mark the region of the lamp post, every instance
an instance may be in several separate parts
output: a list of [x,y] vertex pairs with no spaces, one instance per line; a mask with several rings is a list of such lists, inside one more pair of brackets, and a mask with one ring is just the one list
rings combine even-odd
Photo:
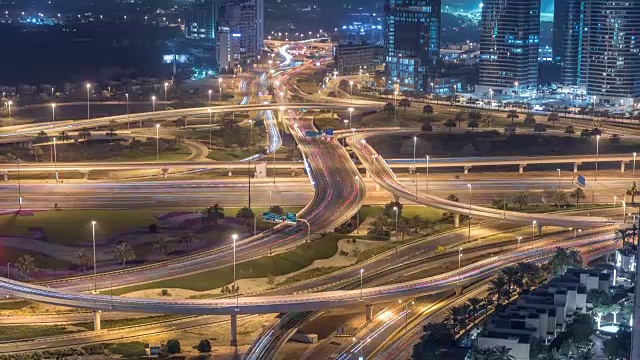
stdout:
[[515,88],[515,92],[514,97],[516,105],[518,101],[519,91],[519,83],[517,80],[515,83],[514,81]]
[[435,94],[435,89],[434,84],[432,81],[430,84],[432,88],[432,98]]
[[128,129],[130,129],[129,116],[130,115],[129,108],[129,94],[127,93],[125,94],[126,102],[126,107],[127,119],[127,123]]
[[236,296],[236,306],[238,306],[238,302],[239,302],[238,298],[238,294],[236,282],[236,241],[238,237],[237,233],[232,235],[233,245],[233,289]]
[[219,89],[219,102],[221,102],[222,90],[221,85],[222,81],[223,81],[221,77],[219,79],[218,77]]
[[520,244],[522,239],[522,236],[518,236],[517,239],[518,243],[517,247],[520,248]]
[[561,169],[557,169],[558,177],[558,185],[557,187],[559,192],[561,189]]
[[397,99],[398,91],[394,91],[394,126],[397,126]]
[[159,162],[159,132],[160,124],[157,124],[155,125],[156,129],[156,147],[157,159]]
[[351,81],[349,82],[350,86],[350,91],[351,103],[353,103],[353,81]]
[[[356,213],[356,218],[357,216],[356,223],[356,234],[358,234],[359,220],[359,213],[360,209],[358,209]],[[359,176],[356,176],[357,183],[358,189],[359,191],[360,184],[360,180]]]
[[426,172],[426,189],[427,195],[429,192],[429,158],[430,158],[428,154],[426,156],[426,165],[427,163]]
[[87,119],[90,119],[90,92],[91,84],[87,83],[86,85],[87,93]]
[[489,89],[490,97],[490,102],[489,107],[492,108],[493,106],[493,93],[494,93],[493,89]]
[[362,269],[360,269],[360,287],[361,292],[360,301],[363,301],[363,274],[364,270]]
[[418,193],[418,183],[417,174],[416,155],[417,136],[414,136],[413,141],[414,144],[413,149],[413,169],[414,173],[415,191],[415,197],[417,201]]
[[595,175],[594,180],[597,180],[598,165],[599,157],[599,145],[600,135],[596,135],[596,160]]
[[[248,160],[248,208],[251,209],[251,155]],[[250,150],[250,154],[253,148],[253,122],[250,118],[249,122],[250,124],[250,145],[249,143]]]
[[56,137],[54,137],[53,140],[53,148],[54,164],[55,172],[56,184],[58,183],[58,179],[57,162],[57,154],[56,141]]
[[535,219],[532,223],[532,240],[535,239],[535,229],[537,222]]
[[91,221],[92,229],[92,234],[93,252],[94,282],[94,293],[97,293],[97,277],[96,256],[96,244],[95,229],[96,221]]
[[460,246],[459,251],[458,257],[459,263],[459,271],[461,268],[461,263],[462,253],[462,249]]
[[208,90],[208,104],[209,108],[211,106],[211,102],[212,90]]
[[[472,188],[471,184],[467,184],[469,191],[469,207],[468,214],[469,218],[468,225],[468,242],[470,242],[471,222],[471,208],[472,192]],[[476,253],[477,251],[477,242],[476,244]]]
[[165,107],[165,111],[167,108],[167,92],[169,84],[170,83],[166,82],[164,84],[164,95]]
[[636,157],[637,153],[635,151],[633,154],[633,166],[632,177],[634,184],[635,182],[635,173]]
[[354,110],[354,108],[348,108],[349,114],[349,127],[351,130],[352,126],[352,114]]
[[396,243],[398,239],[398,216],[399,210],[397,206],[394,206],[395,216],[395,231]]
[[212,145],[212,111],[209,107],[208,111],[209,115],[209,148],[211,151]]
[[11,125],[11,108],[12,102],[10,99],[7,103],[8,107],[8,115],[10,123],[10,127]]
[[[56,104],[54,103],[51,104],[52,110],[52,122],[55,123],[55,112]],[[51,126],[54,127],[54,125]]]

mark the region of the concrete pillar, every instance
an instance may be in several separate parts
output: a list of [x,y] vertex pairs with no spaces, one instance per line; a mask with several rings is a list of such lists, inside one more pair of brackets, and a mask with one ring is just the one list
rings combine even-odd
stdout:
[[625,162],[621,162],[621,173],[624,173],[625,171]]
[[523,174],[524,172],[524,167],[525,169],[526,165],[522,164],[520,165],[519,166],[519,174]]
[[162,169],[163,177],[166,178],[168,177],[168,173],[169,169]]
[[373,317],[373,305],[369,304],[365,306],[366,320],[367,321],[371,321]]
[[84,180],[88,180],[89,178],[89,171],[84,171],[82,172],[84,176]]
[[371,178],[371,175],[368,169],[365,169],[365,174],[366,178]]
[[230,332],[231,330],[230,339],[230,346],[238,347],[237,346],[237,315],[231,315],[230,324]]
[[331,113],[331,120],[333,120],[334,116],[334,111],[332,108]]
[[578,173],[578,163],[574,163],[573,173],[574,171],[574,173]]
[[232,172],[229,168],[228,175],[230,178],[232,176]]
[[381,188],[379,184],[377,182],[376,184],[376,191],[381,191]]
[[469,173],[470,167],[466,166],[464,168],[464,174],[467,175]]
[[537,235],[542,235],[543,227],[543,225],[538,223],[537,226]]
[[455,288],[456,296],[458,296],[462,295],[463,291],[463,287],[462,286],[458,284]]
[[454,227],[457,228],[460,226],[460,214],[456,214],[458,213],[454,214]]
[[9,178],[8,173],[4,173],[3,176],[4,174],[4,180],[7,181],[8,181]]
[[399,197],[397,195],[393,195],[394,201],[394,202],[399,203]]
[[94,331],[100,331],[101,329],[101,311],[99,310],[94,310],[93,313],[94,327]]

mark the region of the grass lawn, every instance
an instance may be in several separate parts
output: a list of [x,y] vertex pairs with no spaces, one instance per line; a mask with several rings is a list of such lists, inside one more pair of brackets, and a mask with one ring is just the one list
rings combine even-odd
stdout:
[[124,358],[138,358],[145,355],[145,343],[139,342],[127,342],[114,344],[112,346],[108,347],[108,351],[112,354],[116,355],[120,355]]
[[[111,329],[125,327],[129,327],[138,325],[142,325],[152,323],[172,320],[182,318],[185,316],[173,315],[158,315],[156,316],[142,317],[138,318],[122,319],[117,319],[101,320],[101,329]],[[83,323],[78,323],[72,325],[85,328],[88,330],[93,330],[93,322],[87,322]]]
[[[41,269],[64,270],[71,269],[72,263],[68,261],[48,256],[39,252],[8,247],[4,247],[0,249],[0,263],[5,263],[10,262],[14,265],[20,256],[25,255],[29,255],[34,258],[35,266]],[[12,265],[12,274],[15,270]]]
[[12,300],[8,301],[4,301],[0,302],[0,310],[19,310],[31,305],[31,302],[24,300]]
[[10,341],[40,337],[44,337],[67,334],[76,332],[78,331],[70,330],[63,326],[34,326],[19,325],[15,326],[0,326],[0,341]]
[[[241,160],[251,156],[254,152],[253,153],[244,148],[240,148],[239,147],[237,151],[233,151],[226,149],[212,148],[207,156],[208,159],[219,161],[230,161]],[[256,149],[257,152],[257,146]]]
[[[302,245],[288,252],[272,256],[264,256],[260,258],[239,263],[236,266],[237,278],[240,279],[265,277],[269,274],[277,276],[295,272],[308,266],[315,260],[330,258],[338,252],[337,242],[346,236],[338,234],[327,234],[322,238],[307,244]],[[128,287],[114,289],[113,294],[118,295],[146,289],[165,288],[179,288],[197,291],[206,291],[226,285],[233,281],[233,266],[225,266],[219,268],[195,274]]]
[[[402,216],[406,218],[411,218],[419,214],[423,219],[433,220],[437,220],[441,218],[443,211],[432,208],[426,206],[414,205],[403,205],[402,212]],[[379,206],[363,206],[360,211],[361,221],[369,217],[373,218],[374,217],[383,213],[383,207]]]
[[33,216],[22,216],[8,215],[0,216],[0,234],[15,235],[27,235],[30,228],[42,228],[49,241],[55,243],[72,245],[91,242],[92,232],[91,221],[96,220],[96,237],[101,238],[108,237],[140,226],[145,227],[152,223],[158,223],[152,215],[159,214],[165,211],[156,209],[157,210],[69,210],[36,212]]

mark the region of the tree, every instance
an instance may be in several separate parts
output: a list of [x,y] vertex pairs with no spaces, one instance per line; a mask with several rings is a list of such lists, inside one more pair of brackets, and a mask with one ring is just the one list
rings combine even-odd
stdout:
[[65,131],[63,131],[58,134],[58,138],[61,142],[65,142],[69,140],[70,138],[69,134]]
[[423,106],[423,114],[433,114],[433,107],[430,105],[427,105]]
[[93,261],[93,256],[89,254],[89,252],[85,249],[83,248],[78,250],[75,254],[73,261],[74,264],[81,268],[83,272],[86,271],[87,266],[89,266]]
[[154,251],[161,255],[166,255],[174,251],[175,251],[175,244],[166,236],[159,236],[153,246]]
[[567,359],[556,350],[553,350],[538,356],[537,360],[565,360]]
[[38,133],[35,138],[35,142],[40,143],[45,143],[49,141],[49,137],[45,131],[43,130],[39,132]]
[[535,264],[526,262],[520,262],[515,265],[521,278],[520,285],[521,289],[529,289],[539,283],[541,276],[541,271],[539,266]]
[[536,123],[538,124],[534,124],[533,127],[534,132],[540,133],[545,132],[547,131],[546,126],[547,125],[540,123]]
[[501,275],[505,277],[504,278],[506,282],[506,286],[505,295],[510,296],[513,285],[516,282],[518,282],[518,278],[520,275],[516,267],[512,266],[510,266],[503,269],[502,268]]
[[513,125],[509,125],[505,127],[503,131],[506,136],[512,136],[516,134],[517,132],[517,127]]
[[25,278],[30,279],[33,273],[37,271],[37,268],[35,264],[35,260],[32,256],[28,255],[23,255],[19,257],[15,266],[18,272],[22,274]]
[[613,144],[619,144],[621,142],[621,138],[620,135],[616,134],[612,134],[609,139],[609,142]]
[[515,360],[514,356],[510,354],[511,348],[507,348],[507,347],[503,345],[501,346],[495,346],[493,349],[493,355],[492,360]]
[[285,211],[284,213],[284,209],[277,205],[274,205],[269,208],[269,212],[273,213],[277,215],[284,215]]
[[548,122],[552,122],[552,126],[555,126],[555,124],[558,120],[559,122],[559,117],[558,113],[554,112],[553,112],[548,115],[547,120]]
[[92,135],[90,131],[88,130],[81,130],[79,131],[79,135],[83,140],[83,142],[86,146],[87,139],[91,137]]
[[513,198],[513,203],[521,210],[528,205],[528,194],[525,192],[518,192]]
[[459,198],[454,194],[449,194],[446,199],[450,201],[459,202]]
[[38,162],[38,158],[40,155],[40,157],[44,155],[44,152],[40,146],[35,146],[37,147],[31,147],[29,151],[29,153],[30,155],[35,157],[35,161]]
[[403,108],[403,112],[406,112],[406,109],[411,106],[411,102],[406,98],[402,98],[397,104]]
[[105,134],[105,136],[109,137],[112,142],[113,138],[113,136],[114,138],[117,134],[114,128],[110,126]]
[[457,126],[460,127],[461,127],[461,123],[466,119],[467,115],[464,111],[459,111],[455,116],[455,121],[457,122]]
[[255,215],[252,209],[251,209],[247,207],[241,207],[243,208],[239,209],[236,215],[236,218],[239,218],[244,220],[246,225],[248,226],[250,222],[254,219],[255,219]]
[[201,340],[198,345],[197,348],[200,353],[210,353],[211,351],[211,345],[209,340],[205,339],[203,340]]
[[403,206],[400,202],[392,201],[384,205],[385,206],[383,212],[384,215],[390,219],[395,219],[396,215],[396,210],[394,209],[397,209],[397,216],[399,219],[402,215],[402,212]]
[[559,190],[552,193],[551,197],[554,202],[558,208],[562,205],[566,204],[568,201],[568,197],[566,192],[562,190]]
[[393,112],[395,109],[395,107],[393,103],[389,102],[384,105],[383,111],[389,112]]
[[113,256],[115,261],[122,262],[122,266],[125,266],[127,261],[135,260],[136,256],[134,250],[128,242],[123,241],[116,245],[115,251]]
[[190,231],[186,230],[180,238],[180,243],[186,245],[186,248],[189,249],[190,245],[198,243],[197,242],[197,240],[194,235]]
[[472,316],[472,322],[475,323],[477,314],[480,310],[480,306],[482,305],[482,299],[481,299],[477,297],[471,297],[466,303],[469,309],[469,311]]
[[165,349],[167,353],[172,354],[176,354],[181,352],[181,346],[179,340],[175,339],[171,339],[169,340],[168,340],[165,346]]
[[224,218],[225,215],[223,207],[216,203],[212,206],[207,207],[199,211],[201,218],[202,224],[211,225],[217,225],[219,220]]
[[405,237],[405,236],[410,230],[410,225],[404,218],[399,220],[397,224],[397,230],[396,230],[398,234],[401,238],[401,241],[404,241]]
[[565,128],[565,134],[567,134],[571,135],[575,134],[575,130],[573,126],[570,125]]
[[478,122],[480,121],[482,117],[482,113],[476,110],[473,110],[468,113],[468,117],[472,120],[476,120]]
[[456,122],[452,119],[448,119],[444,122],[444,126],[448,128],[449,131],[451,131],[451,129],[457,127],[457,126]]
[[496,298],[496,302],[497,306],[501,305],[501,301],[504,294],[505,294],[505,290],[507,285],[507,281],[504,275],[500,274],[490,282],[489,289],[488,293],[493,297],[494,295]]
[[576,206],[580,205],[579,204],[579,201],[582,200],[586,199],[586,196],[584,192],[581,188],[576,188],[576,189],[569,193],[569,195],[570,197],[575,199],[576,201]]
[[631,339],[632,333],[629,327],[621,326],[618,331],[613,337],[609,339],[604,341],[604,349],[607,356],[611,359],[630,359],[631,349]]
[[431,322],[424,325],[423,328],[424,333],[420,338],[420,342],[419,342],[413,346],[412,360],[426,360],[437,359],[439,354],[442,350],[450,347],[454,343],[455,338],[450,329],[445,323],[435,323]]
[[432,122],[428,122],[424,124],[423,124],[421,128],[422,131],[426,133],[432,132],[433,131],[433,127],[431,123]]
[[492,201],[492,207],[496,208],[497,209],[502,210],[506,208],[507,204],[503,199],[494,198]]
[[475,155],[476,151],[476,149],[470,144],[466,144],[462,150],[462,154],[463,152],[464,156],[469,157]]
[[591,138],[593,135],[589,129],[583,129],[581,132],[580,137],[583,138]]
[[447,314],[445,315],[444,322],[449,325],[450,328],[453,329],[454,333],[458,333],[464,331],[467,326],[467,318],[469,310],[468,306],[467,307],[465,304],[457,306],[453,306],[449,308]]
[[512,123],[513,125],[514,123],[514,119],[518,119],[519,117],[519,116],[516,110],[511,110],[507,113],[506,117],[507,119],[511,119]]
[[479,125],[478,120],[474,119],[470,119],[467,126],[472,129],[472,133],[473,132],[475,128],[479,127]]
[[386,230],[388,226],[389,222],[389,218],[384,215],[380,214],[373,219],[370,224],[368,230],[368,235],[378,236],[382,236],[386,235]]
[[524,125],[528,126],[532,126],[536,124],[536,120],[534,115],[530,113],[528,113],[525,118],[524,121]]
[[629,186],[625,192],[625,195],[627,195],[631,196],[631,203],[634,204],[635,204],[635,198],[640,192],[635,181],[634,180],[630,186]]

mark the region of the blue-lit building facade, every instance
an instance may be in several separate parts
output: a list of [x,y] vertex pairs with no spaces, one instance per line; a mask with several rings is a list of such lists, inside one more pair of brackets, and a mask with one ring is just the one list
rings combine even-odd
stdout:
[[402,90],[410,90],[420,92],[428,92],[431,77],[435,72],[435,66],[440,53],[441,4],[441,0],[386,0],[385,7],[385,45],[386,49],[385,58],[386,83],[388,87],[396,87]]
[[584,12],[587,0],[556,0],[554,4],[553,48],[553,61],[560,66],[560,82],[564,85],[575,86],[579,86],[579,77],[582,58],[583,31],[585,24]]
[[352,22],[351,24],[342,26],[339,30],[340,44],[356,45],[364,44],[375,45],[384,45],[384,32],[382,24],[380,21],[376,22]]
[[513,91],[518,83],[518,89],[537,88],[540,33],[540,0],[485,0],[483,4],[480,40],[479,81],[476,91],[487,92],[491,89],[495,92],[505,93]]

